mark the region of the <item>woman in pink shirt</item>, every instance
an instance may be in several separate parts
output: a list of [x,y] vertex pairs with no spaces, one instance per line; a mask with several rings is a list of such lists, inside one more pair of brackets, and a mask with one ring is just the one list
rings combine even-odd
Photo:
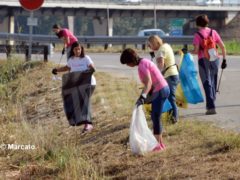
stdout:
[[73,34],[71,31],[65,28],[61,28],[59,25],[55,24],[52,28],[53,32],[55,32],[58,37],[58,38],[63,39],[64,45],[62,52],[62,56],[65,52],[66,49],[67,52],[67,58],[71,57],[70,56],[70,52],[72,44],[78,41],[78,40]]
[[150,92],[150,90],[152,94],[151,96],[152,101],[151,99],[152,108],[151,117],[153,124],[153,132],[155,136],[159,143],[159,147],[158,145],[154,150],[162,150],[166,147],[163,143],[162,132],[162,127],[161,116],[165,100],[168,98],[170,92],[169,87],[166,81],[159,70],[157,66],[151,61],[147,59],[143,59],[139,57],[133,49],[129,48],[123,51],[121,55],[120,60],[121,63],[131,67],[138,66],[138,74],[141,81],[144,85],[144,88],[141,94],[136,103],[137,107],[145,103],[146,101],[147,96]]
[[194,34],[193,46],[194,44],[194,50],[191,52],[198,54],[199,73],[203,86],[205,92],[206,100],[206,115],[216,114],[215,105],[216,96],[217,84],[218,71],[219,61],[219,55],[214,53],[214,58],[206,58],[206,53],[204,53],[203,41],[207,39],[209,36],[212,37],[213,42],[220,47],[222,53],[223,59],[221,67],[223,69],[225,69],[227,65],[226,62],[226,50],[223,42],[221,38],[217,32],[215,30],[208,28],[209,20],[207,16],[208,15],[202,14],[204,15],[199,15],[196,19],[196,24],[198,28],[198,32]]

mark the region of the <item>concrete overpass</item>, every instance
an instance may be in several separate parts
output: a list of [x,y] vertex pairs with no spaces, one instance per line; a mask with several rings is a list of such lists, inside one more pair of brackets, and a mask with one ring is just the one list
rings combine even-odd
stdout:
[[[74,16],[78,15],[92,17],[95,33],[95,35],[112,35],[113,19],[115,17],[128,17],[132,16],[137,17],[154,17],[155,19],[162,18],[192,18],[201,13],[206,13],[211,19],[211,24],[216,27],[219,28],[226,25],[240,10],[240,0],[238,0],[234,5],[228,0],[227,1],[223,0],[221,5],[201,6],[196,1],[186,0],[144,0],[139,4],[125,3],[121,0],[46,0],[41,8],[33,13],[35,16],[44,15],[49,15],[68,16],[69,28],[73,30],[73,22]],[[27,15],[30,13],[22,8],[18,0],[0,0],[0,32],[5,32],[14,33],[14,16],[21,15]]]

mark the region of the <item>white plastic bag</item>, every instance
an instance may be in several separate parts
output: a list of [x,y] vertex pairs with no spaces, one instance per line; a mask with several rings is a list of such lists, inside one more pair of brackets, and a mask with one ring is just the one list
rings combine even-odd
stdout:
[[130,145],[131,151],[135,154],[139,154],[143,155],[145,153],[153,150],[158,144],[158,143],[151,130],[149,129],[147,124],[145,115],[143,111],[142,106],[137,107],[139,108],[135,107],[133,111],[131,124],[130,127],[130,138],[129,136],[130,141]]
[[218,59],[218,55],[216,49],[214,48],[212,48],[208,50],[208,53],[210,57],[211,58],[208,60],[212,61],[216,61],[214,60]]

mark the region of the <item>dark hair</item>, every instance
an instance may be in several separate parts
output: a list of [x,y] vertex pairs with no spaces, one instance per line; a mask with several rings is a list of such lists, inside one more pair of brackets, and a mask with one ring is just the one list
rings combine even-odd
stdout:
[[208,16],[206,14],[202,14],[196,17],[196,25],[200,27],[204,27],[208,26],[209,22]]
[[136,52],[132,49],[130,48],[125,49],[122,53],[120,58],[120,62],[123,64],[134,63],[132,64],[138,65],[140,61],[140,59]]
[[52,29],[61,29],[61,26],[57,24],[54,24],[52,27]]
[[81,58],[85,57],[85,52],[84,48],[80,43],[76,42],[74,42],[71,47],[70,54],[68,58],[70,58],[74,56],[75,56],[73,51],[75,47],[76,47],[80,46],[81,48],[81,52],[80,56]]

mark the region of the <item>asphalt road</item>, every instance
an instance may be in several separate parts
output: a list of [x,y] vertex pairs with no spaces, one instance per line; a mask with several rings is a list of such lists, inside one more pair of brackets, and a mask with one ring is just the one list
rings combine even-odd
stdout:
[[[209,121],[222,128],[229,129],[240,132],[240,77],[240,56],[228,56],[227,59],[228,67],[224,70],[221,81],[220,92],[217,96],[216,106],[217,114],[205,116],[205,103],[200,103],[196,105],[189,105],[188,109],[179,109],[180,120],[189,119],[195,120],[195,119],[208,122]],[[91,54],[90,52],[89,56],[91,57],[95,64],[97,71],[108,72],[114,75],[128,77],[136,80],[139,82],[136,68],[130,68],[125,65],[120,64],[120,54],[116,53],[113,54],[109,53],[97,53]],[[61,55],[56,53],[50,57],[50,61],[58,63],[60,59]],[[42,59],[42,55],[38,55],[33,58],[41,60]],[[61,62],[61,64],[66,64],[66,57],[64,57]],[[141,57],[148,57],[149,59],[149,54],[140,54]],[[176,56],[178,62],[181,56]],[[5,55],[0,55],[1,59]],[[203,95],[204,93],[203,89],[202,91]],[[196,56],[194,59],[197,60]],[[221,70],[218,74],[220,75]]]

